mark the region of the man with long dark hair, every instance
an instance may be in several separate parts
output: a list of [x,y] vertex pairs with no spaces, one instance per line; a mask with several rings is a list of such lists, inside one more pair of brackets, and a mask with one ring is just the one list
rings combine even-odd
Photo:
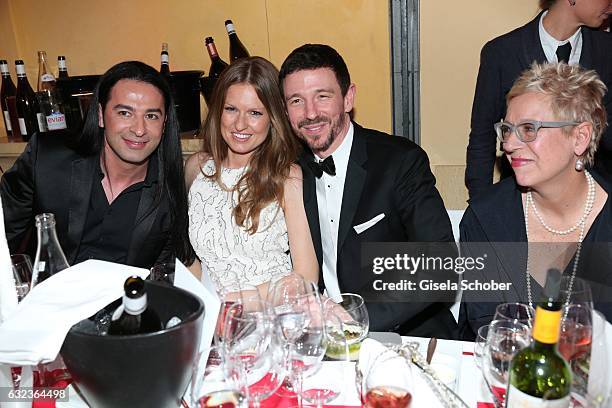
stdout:
[[7,238],[12,253],[31,251],[36,239],[32,232],[34,215],[47,211],[55,214],[58,239],[71,265],[92,258],[149,268],[157,263],[173,261],[175,256],[189,265],[195,257],[187,238],[187,203],[176,112],[168,84],[154,68],[136,60],[114,65],[101,77],[94,94],[82,131],[75,137],[55,132],[33,136],[25,150],[11,169],[6,172],[0,184]]

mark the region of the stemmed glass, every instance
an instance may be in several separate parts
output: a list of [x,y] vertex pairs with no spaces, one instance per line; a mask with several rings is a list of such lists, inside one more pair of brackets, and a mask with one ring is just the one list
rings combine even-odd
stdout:
[[[574,277],[572,282],[571,276],[562,275],[560,289],[560,294],[559,298],[562,303],[567,305],[574,304],[582,304],[587,308],[593,310],[593,300],[591,288],[587,281],[580,278]],[[569,288],[571,283],[571,289]]]
[[376,356],[374,361],[369,366],[364,374],[365,378],[361,397],[365,408],[390,407],[404,408],[409,406],[412,399],[409,389],[412,384],[411,371],[406,359],[390,349],[386,349],[380,354]]
[[520,303],[504,303],[500,304],[496,307],[496,311],[493,320],[503,320],[516,321],[520,323],[524,324],[531,328],[535,314],[535,310],[530,306],[526,304]]
[[477,332],[474,348],[474,355],[476,366],[480,369],[482,364],[482,359],[484,351],[484,348],[486,344],[489,327],[488,324],[480,327]]
[[[358,356],[360,343],[367,337],[369,329],[369,319],[368,312],[363,299],[359,294],[344,293],[340,295],[341,297],[341,302],[337,303],[331,298],[326,299],[323,306],[325,313],[331,312],[342,321],[343,336],[348,343],[351,360],[356,360]],[[337,349],[332,343],[332,347],[328,347],[327,354],[329,358],[339,359],[343,359],[342,354],[339,358],[335,356]]]
[[487,336],[487,340],[483,352],[481,368],[488,387],[493,395],[496,407],[503,407],[509,378],[509,371],[511,360],[518,351],[529,345],[531,337],[529,326],[514,320],[495,320],[490,323]]
[[242,408],[247,406],[248,390],[243,382],[242,366],[233,360],[228,360],[224,359],[224,354],[220,348],[216,346],[204,352],[199,353],[194,362],[191,384],[191,402],[190,406],[193,408],[214,407],[238,407]]

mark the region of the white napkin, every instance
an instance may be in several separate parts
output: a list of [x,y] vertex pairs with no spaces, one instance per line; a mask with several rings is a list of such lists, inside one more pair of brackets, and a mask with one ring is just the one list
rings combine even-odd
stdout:
[[2,205],[1,198],[0,200],[0,324],[12,314],[17,306],[17,297],[12,269],[12,265],[5,232]]
[[205,307],[200,346],[199,351],[208,350],[212,342],[221,304],[221,302],[214,285],[204,264],[202,262],[202,281],[200,281],[176,258],[175,265],[175,272],[174,285],[190,292],[202,300]]
[[15,311],[0,326],[0,363],[23,365],[35,365],[41,362],[49,362],[55,359],[71,326],[95,313],[113,301],[122,296],[124,282],[129,276],[137,275],[144,279],[150,272],[145,269],[96,260],[89,260],[57,273],[34,287],[17,307]]

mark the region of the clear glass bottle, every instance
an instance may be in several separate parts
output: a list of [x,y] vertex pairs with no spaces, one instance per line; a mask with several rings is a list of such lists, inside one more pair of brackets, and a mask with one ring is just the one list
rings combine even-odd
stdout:
[[38,51],[39,65],[38,89],[37,96],[39,100],[41,111],[45,118],[45,125],[48,131],[53,131],[67,128],[66,118],[64,113],[64,109],[59,91],[57,87],[57,83],[55,78],[49,69],[47,63],[46,51]]
[[47,57],[45,51],[38,51],[38,81],[37,90],[38,92],[43,91],[54,89],[56,84],[56,80],[54,76],[49,69],[47,63]]
[[25,67],[23,60],[16,60],[15,62],[17,77],[17,88],[15,97],[19,128],[23,141],[28,142],[32,135],[36,132],[46,132],[46,124],[44,116],[41,112],[38,100],[27,78]]
[[56,273],[61,271],[69,267],[67,260],[57,238],[54,214],[50,213],[45,213],[35,216],[35,222],[37,229],[37,236],[38,240],[35,260],[33,265],[32,286],[33,287]]

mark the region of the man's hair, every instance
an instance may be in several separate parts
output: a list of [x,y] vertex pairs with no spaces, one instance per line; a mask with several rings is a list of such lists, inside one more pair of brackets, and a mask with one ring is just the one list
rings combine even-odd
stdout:
[[[592,124],[593,130],[590,143],[583,156],[586,163],[592,165],[602,135],[606,127],[607,114],[602,101],[607,89],[605,85],[594,70],[587,70],[577,65],[571,66],[564,63],[547,63],[543,64],[533,63],[530,68],[523,72],[506,96],[507,104],[515,97],[532,92],[539,93],[549,97],[551,109],[556,118],[561,121],[588,122]],[[570,132],[572,128],[564,128],[565,132]]]
[[292,51],[282,64],[280,71],[280,77],[281,91],[283,91],[282,87],[285,77],[297,71],[304,70],[312,70],[320,68],[328,68],[332,70],[335,75],[343,96],[345,96],[351,83],[349,72],[346,63],[337,51],[328,45],[318,44],[305,44]]
[[539,0],[539,5],[540,9],[545,10],[549,9],[557,0]]
[[251,85],[268,113],[270,120],[270,126],[266,139],[252,154],[247,169],[234,188],[238,193],[238,201],[234,209],[233,214],[237,224],[245,228],[252,234],[258,230],[260,211],[272,201],[283,205],[284,184],[289,176],[291,166],[297,159],[299,144],[293,133],[285,112],[283,98],[280,93],[278,72],[272,63],[260,57],[251,57],[238,60],[233,63],[223,72],[214,88],[208,115],[203,125],[203,151],[214,160],[215,170],[213,174],[203,174],[215,181],[223,188],[228,189],[221,180],[221,165],[228,155],[228,146],[221,133],[221,119],[228,89],[233,85],[242,84]]
[[183,173],[182,153],[179,135],[179,125],[172,95],[168,83],[156,69],[139,61],[127,61],[116,64],[103,74],[96,87],[90,104],[84,124],[77,141],[77,148],[82,154],[91,155],[100,155],[104,145],[104,128],[99,127],[99,119],[98,114],[99,106],[103,113],[110,98],[113,87],[121,80],[133,80],[150,84],[160,91],[164,99],[165,119],[163,131],[160,143],[156,150],[159,170],[157,188],[154,201],[147,214],[159,206],[164,195],[168,198],[171,215],[171,237],[173,254],[185,263],[191,264],[196,257],[189,243],[187,236],[188,217],[187,206],[187,198]]

